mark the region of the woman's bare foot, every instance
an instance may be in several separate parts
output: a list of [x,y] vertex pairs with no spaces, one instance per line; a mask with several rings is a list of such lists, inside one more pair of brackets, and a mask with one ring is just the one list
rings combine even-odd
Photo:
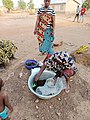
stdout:
[[39,53],[39,56],[46,55],[46,53]]
[[59,42],[61,43],[54,43],[53,45],[54,47],[59,46],[61,46],[63,43],[63,41]]
[[68,94],[70,92],[70,88],[71,88],[70,84],[67,84],[67,88],[63,91],[66,91],[64,92]]
[[59,45],[61,46],[63,43],[63,41],[61,41]]

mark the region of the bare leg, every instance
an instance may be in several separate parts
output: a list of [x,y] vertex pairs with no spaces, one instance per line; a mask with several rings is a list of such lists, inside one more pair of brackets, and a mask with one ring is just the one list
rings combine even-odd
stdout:
[[79,16],[77,16],[77,22],[79,22]]
[[77,16],[75,14],[75,17],[73,21],[74,22]]
[[83,22],[84,16],[82,14],[82,24]]
[[61,43],[53,43],[54,48],[56,46],[61,46],[63,43],[63,41],[59,42]]
[[68,80],[66,80],[67,84],[67,88],[65,89],[65,93],[69,93],[70,91],[70,86]]

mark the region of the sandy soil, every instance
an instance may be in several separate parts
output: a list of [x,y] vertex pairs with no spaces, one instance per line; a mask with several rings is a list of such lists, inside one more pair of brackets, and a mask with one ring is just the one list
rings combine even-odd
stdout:
[[[9,14],[7,15],[0,16],[0,39],[3,39],[12,40],[14,44],[18,47],[18,50],[15,55],[15,59],[11,61],[9,65],[4,68],[0,68],[0,76],[4,79],[5,83],[4,90],[9,93],[7,94],[10,96],[10,100],[13,106],[14,110],[12,114],[10,114],[10,117],[14,120],[90,120],[90,80],[89,82],[90,74],[90,50],[86,53],[75,56],[77,61],[78,73],[71,79],[70,84],[71,88],[69,93],[62,93],[55,97],[51,99],[47,100],[42,100],[38,98],[30,92],[27,85],[27,81],[30,74],[30,71],[25,68],[23,64],[25,60],[30,59],[35,59],[39,61],[43,59],[44,59],[45,55],[41,56],[38,50],[38,45],[37,41],[36,36],[33,35],[33,31],[36,18],[36,15],[20,14]],[[60,43],[60,41],[64,41],[63,42],[62,46],[53,47],[55,51],[65,50],[69,52],[71,52],[77,49],[82,45],[88,45],[89,48],[90,46],[90,16],[88,13],[85,17],[84,23],[82,23],[72,22],[74,17],[74,15],[67,15],[57,14],[56,17],[56,22],[55,39],[55,43]],[[23,74],[21,78],[20,76],[21,71]],[[88,55],[85,57],[83,56]]]

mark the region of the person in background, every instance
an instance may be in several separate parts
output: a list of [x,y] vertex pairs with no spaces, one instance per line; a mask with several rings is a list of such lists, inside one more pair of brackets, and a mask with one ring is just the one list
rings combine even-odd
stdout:
[[39,44],[39,50],[42,54],[46,53],[47,54],[52,54],[54,53],[53,46],[54,37],[55,25],[55,12],[50,6],[50,4],[51,0],[44,0],[44,6],[38,10],[37,14],[37,18],[34,31],[34,35],[38,34],[37,35],[37,37]]
[[79,22],[79,17],[80,9],[78,4],[76,11],[76,14],[74,19],[73,22],[74,22],[77,17],[77,22]]
[[84,19],[85,11],[86,13],[86,9],[83,5],[80,11],[80,20],[83,24]]
[[2,93],[2,88],[4,85],[4,83],[2,79],[0,77],[0,120],[9,120],[8,116],[8,112],[7,107],[10,111],[10,114],[13,110],[13,107],[11,105],[9,101],[8,95],[6,95],[3,91]]

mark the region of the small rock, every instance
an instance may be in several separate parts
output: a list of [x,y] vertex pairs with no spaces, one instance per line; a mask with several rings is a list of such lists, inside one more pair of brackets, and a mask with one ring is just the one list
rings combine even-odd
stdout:
[[36,117],[39,118],[38,114]]
[[38,109],[39,108],[36,104],[36,109]]
[[61,98],[58,98],[59,101],[61,101]]
[[62,113],[56,112],[56,116],[57,114],[58,118],[61,114]]
[[70,79],[71,82],[74,80]]
[[51,110],[52,107],[53,106],[49,106]]
[[25,89],[25,85],[23,85],[22,88]]
[[66,98],[63,99],[66,100]]
[[75,111],[76,111],[75,107],[74,110]]
[[[66,89],[65,92],[68,94],[70,91],[70,89]],[[66,101],[66,98],[65,99]]]
[[25,63],[23,62],[25,61],[21,61],[21,64]]
[[42,120],[44,120],[44,117],[42,117]]
[[22,71],[20,74],[19,72],[19,77],[20,79],[23,75]]
[[39,103],[39,99],[37,99],[36,98],[35,103]]
[[25,75],[28,75],[28,72],[26,72]]

